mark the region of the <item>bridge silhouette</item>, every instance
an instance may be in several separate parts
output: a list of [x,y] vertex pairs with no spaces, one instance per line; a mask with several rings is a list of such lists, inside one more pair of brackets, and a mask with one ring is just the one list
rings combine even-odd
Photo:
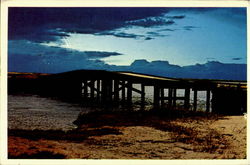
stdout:
[[[153,109],[157,110],[162,108],[175,109],[177,105],[176,102],[181,99],[184,103],[184,109],[189,110],[191,106],[193,111],[197,111],[197,93],[200,91],[206,91],[206,112],[210,112],[210,111],[218,113],[235,114],[246,112],[247,82],[241,81],[214,80],[192,79],[181,79],[156,76],[130,72],[116,72],[100,70],[76,70],[78,71],[73,71],[56,74],[42,75],[35,79],[28,79],[12,75],[9,79],[9,90],[14,91],[19,88],[28,89],[35,91],[43,95],[59,97],[66,100],[70,100],[91,106],[92,105],[101,105],[109,107],[119,106],[132,107],[133,92],[139,93],[140,98],[140,109],[144,110],[146,102],[145,99],[146,92],[145,87],[153,87]],[[184,90],[184,96],[177,96],[177,90],[181,89]],[[133,88],[135,84],[141,88]],[[191,90],[193,93],[193,98],[191,98]],[[191,105],[191,99],[193,100]]]

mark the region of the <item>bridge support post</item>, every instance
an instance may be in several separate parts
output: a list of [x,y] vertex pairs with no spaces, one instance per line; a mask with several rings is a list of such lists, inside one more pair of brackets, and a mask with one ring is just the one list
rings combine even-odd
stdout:
[[185,90],[185,94],[184,107],[186,110],[189,110],[190,104],[190,88],[186,88]]
[[173,90],[173,107],[175,110],[176,106],[176,93],[177,89],[175,87]]
[[125,96],[126,98],[125,93],[125,81],[123,80],[121,84],[122,86],[121,85],[122,91],[122,103],[125,103]]
[[91,100],[94,100],[94,86],[95,80],[90,80],[90,96]]
[[105,79],[107,80],[102,80],[102,93],[101,91],[102,95],[102,101],[106,106],[110,106],[108,105],[111,103],[112,99],[112,80],[109,80]]
[[158,110],[159,108],[159,104],[160,98],[159,100],[160,96],[159,98],[160,94],[160,89],[158,85],[155,85],[154,88],[154,109]]
[[114,100],[115,104],[118,104],[119,100],[119,80],[114,80],[114,92],[113,90],[114,94]]
[[127,101],[128,107],[131,107],[132,105],[132,82],[128,81],[127,86]]
[[84,80],[83,83],[84,83],[83,90],[83,96],[85,100],[87,99],[88,95],[87,82],[87,80]]
[[168,106],[171,110],[172,106],[172,92],[173,94],[172,88],[169,88],[168,91]]
[[141,87],[141,110],[144,110],[145,108],[145,86],[142,82]]
[[160,101],[161,99],[161,108],[164,108],[164,87],[162,87],[160,91],[161,97]]
[[96,86],[98,87],[96,87],[97,91],[97,102],[100,102],[100,95],[101,91],[100,90],[101,80],[97,80]]

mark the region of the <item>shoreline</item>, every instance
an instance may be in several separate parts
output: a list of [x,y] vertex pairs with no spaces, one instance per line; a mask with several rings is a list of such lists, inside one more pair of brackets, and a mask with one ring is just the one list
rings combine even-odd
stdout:
[[114,113],[105,112],[82,115],[78,120],[78,128],[70,131],[50,130],[9,130],[8,145],[8,154],[10,159],[22,158],[33,159],[42,159],[46,158],[50,159],[246,159],[246,119],[242,116],[219,116],[188,113],[181,115],[182,113],[173,114],[170,118],[162,115],[162,113],[147,113],[133,112],[131,115],[130,112]]
[[[8,95],[8,128],[13,129],[39,129],[43,130],[54,129],[70,130],[75,128],[75,124],[72,124],[74,120],[78,117],[78,115],[82,113],[86,113],[94,111],[106,111],[105,108],[97,107],[85,107],[79,104],[66,102],[61,100],[32,94],[21,94],[19,95]],[[135,100],[134,110],[139,110],[139,104]],[[152,105],[148,103],[150,105],[146,105],[146,111],[150,110]],[[115,110],[119,110],[119,108],[115,108]]]

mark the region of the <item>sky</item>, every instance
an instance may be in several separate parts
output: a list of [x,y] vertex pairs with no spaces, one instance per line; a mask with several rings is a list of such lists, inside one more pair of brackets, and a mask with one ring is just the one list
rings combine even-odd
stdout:
[[155,8],[136,7],[126,8],[124,7],[106,8],[40,8],[10,7],[8,17],[8,59],[9,71],[52,72],[57,72],[78,69],[98,69],[116,66],[129,66],[136,60],[144,59],[150,62],[155,61],[167,61],[171,64],[181,66],[185,66],[199,64],[203,64],[209,61],[217,61],[222,63],[247,64],[247,45],[246,8]]

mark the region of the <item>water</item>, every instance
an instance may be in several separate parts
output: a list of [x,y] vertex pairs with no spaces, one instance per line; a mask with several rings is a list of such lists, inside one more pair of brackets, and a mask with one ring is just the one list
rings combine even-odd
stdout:
[[[46,130],[51,129],[68,130],[72,129],[76,127],[73,123],[77,118],[80,113],[85,112],[94,111],[90,108],[83,107],[78,104],[67,103],[62,101],[36,95],[8,95],[8,128],[13,129],[37,129]],[[197,110],[205,110],[206,91],[198,91],[198,99]],[[146,96],[146,100],[149,104],[153,102],[153,87],[145,87]],[[133,102],[140,102],[140,94],[133,92]],[[177,90],[177,96],[184,96],[184,90]],[[190,103],[192,110],[193,98],[193,93],[191,90],[191,99]],[[177,105],[184,105],[183,101],[177,101]],[[140,90],[140,86],[134,85],[133,87]],[[164,90],[165,96],[167,96],[168,90]],[[151,104],[148,106],[152,106]]]
[[[197,91],[197,110],[200,111],[205,111],[206,109],[206,91]],[[152,86],[145,86],[145,98],[146,104],[150,104],[152,106],[147,106],[144,108],[148,109],[151,109],[152,107],[153,99],[154,87]],[[134,91],[132,91],[132,100],[134,104],[140,104],[141,96],[141,94]],[[190,93],[190,107],[191,111],[193,108],[193,104],[194,100],[193,101],[194,95],[194,91],[191,90]],[[176,91],[177,97],[184,97],[185,90],[183,89],[177,89]],[[176,100],[177,107],[184,108],[184,100]],[[141,91],[141,84],[133,84],[133,86],[132,87]],[[167,97],[168,95],[168,89],[164,89],[164,96]],[[89,86],[87,88],[87,92],[90,96],[90,92],[91,90]],[[122,96],[122,92],[120,91],[119,91],[119,97],[121,100]],[[94,82],[94,87],[97,88],[97,81]],[[94,95],[97,95],[97,93],[98,92],[94,91]],[[119,84],[119,88],[123,87],[121,86],[123,85]],[[127,93],[127,88],[125,88],[125,93]],[[113,82],[113,87],[112,87],[114,90],[114,79]],[[211,96],[212,96],[212,93],[210,91],[210,95]],[[140,107],[136,106],[135,106],[136,109]],[[163,102],[166,102],[167,104],[167,100]],[[210,107],[210,112],[211,110],[211,105]],[[211,100],[210,101],[210,106],[211,104]],[[212,97],[209,98],[211,99]]]
[[[198,91],[197,94],[197,110],[200,111],[205,111],[206,109],[206,91]],[[153,86],[147,86],[145,87],[145,91],[146,95],[145,96],[147,101],[151,103],[153,103],[153,94],[154,90]],[[193,101],[194,95],[194,91],[191,90],[190,93],[190,107],[191,111],[193,108],[193,104],[194,100]],[[185,91],[184,89],[177,89],[176,93],[177,97],[184,97]],[[140,100],[141,95],[138,93],[133,91],[132,93],[134,98],[134,101],[139,100]],[[184,106],[184,101],[182,100],[176,100],[177,106],[182,107]],[[141,85],[137,84],[133,84],[133,88],[135,88],[139,90],[141,90]],[[164,96],[168,97],[168,89],[164,89]],[[210,105],[211,105],[211,99],[210,101]],[[210,111],[211,111],[211,107],[210,106]],[[211,93],[209,94],[211,95]],[[211,98],[213,97],[209,97]]]
[[36,95],[8,95],[8,128],[13,129],[38,129],[45,130],[52,129],[69,130],[76,127],[72,122],[77,119],[79,113],[85,109],[76,104],[71,104],[50,98],[40,97]]

